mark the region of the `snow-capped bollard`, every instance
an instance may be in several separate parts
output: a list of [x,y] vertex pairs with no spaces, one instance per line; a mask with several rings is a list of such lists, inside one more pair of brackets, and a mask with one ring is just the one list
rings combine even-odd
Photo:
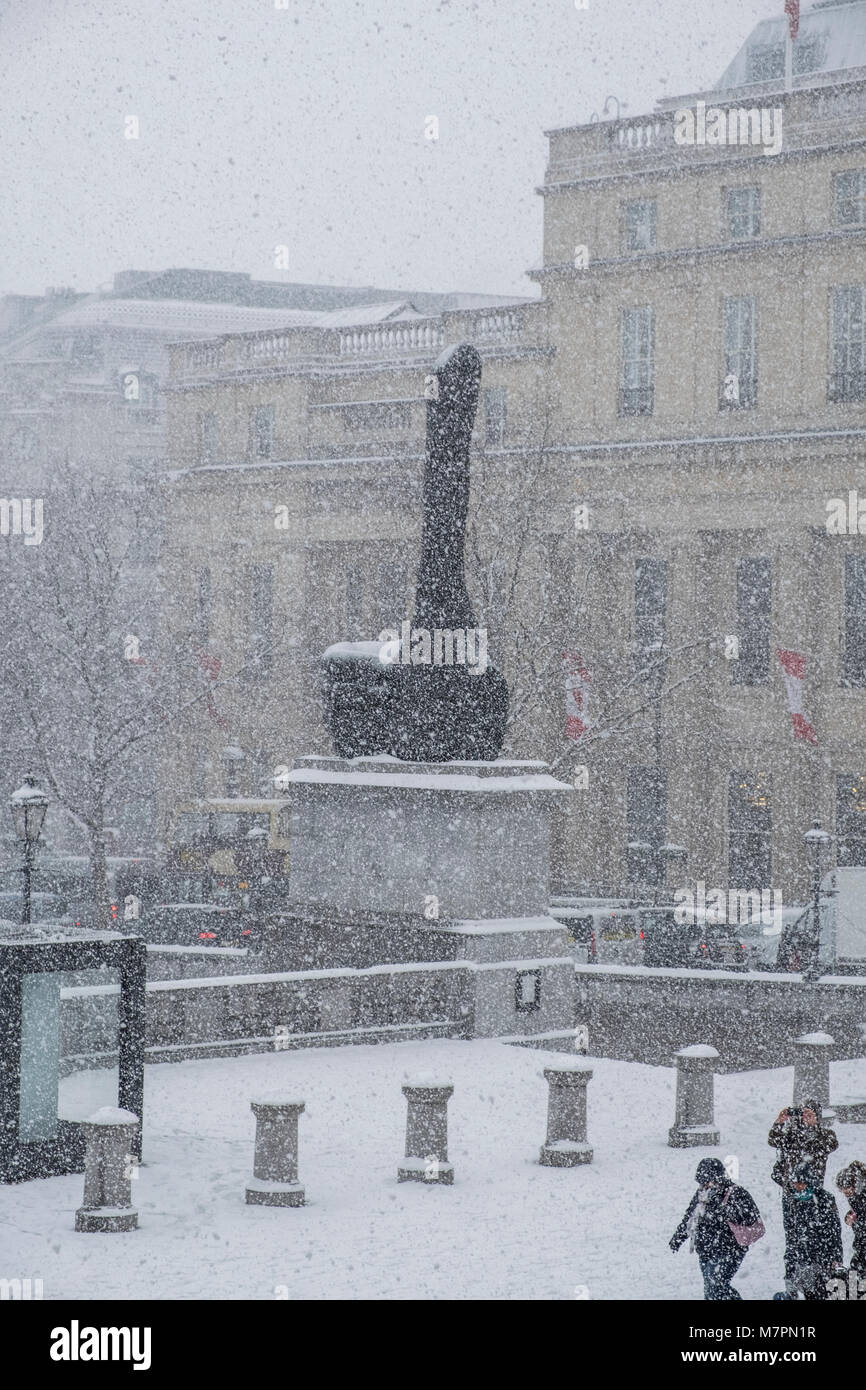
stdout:
[[453,1184],[454,1172],[453,1165],[448,1162],[447,1145],[447,1103],[454,1089],[452,1084],[418,1079],[414,1082],[403,1086],[402,1091],[407,1099],[407,1113],[405,1157],[398,1171],[398,1181],[418,1181],[448,1185]]
[[132,1206],[131,1187],[133,1168],[133,1139],[140,1123],[139,1117],[128,1110],[105,1106],[93,1114],[81,1125],[85,1138],[85,1172],[82,1205],[75,1213],[75,1230],[81,1232],[119,1232],[135,1230],[138,1226],[138,1211]]
[[549,1085],[547,1131],[546,1141],[540,1151],[539,1163],[545,1166],[569,1167],[592,1162],[593,1148],[587,1144],[587,1086],[594,1073],[591,1067],[579,1060],[543,1070]]
[[693,1045],[682,1049],[675,1054],[677,1071],[675,1124],[669,1131],[668,1146],[681,1148],[714,1146],[720,1144],[720,1135],[714,1121],[714,1063],[720,1054],[710,1045]]
[[246,1186],[246,1204],[286,1207],[298,1207],[305,1204],[305,1191],[298,1181],[298,1119],[306,1103],[281,1097],[266,1097],[250,1103],[256,1118],[256,1127],[253,1176]]
[[819,1103],[825,1110],[829,1107],[830,1095],[829,1068],[834,1039],[828,1034],[819,1031],[798,1036],[794,1042],[794,1072],[793,1103],[800,1106],[811,1100]]

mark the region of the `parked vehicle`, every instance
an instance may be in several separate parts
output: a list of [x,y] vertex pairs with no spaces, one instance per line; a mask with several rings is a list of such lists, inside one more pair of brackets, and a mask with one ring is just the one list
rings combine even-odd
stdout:
[[245,944],[243,933],[245,925],[236,909],[209,903],[180,903],[153,904],[146,909],[133,928],[151,945],[199,945],[236,946]]
[[749,969],[749,955],[747,947],[737,934],[738,928],[719,924],[680,924],[675,919],[673,906],[644,909],[640,915],[644,946],[644,962],[647,966],[673,968],[706,968]]

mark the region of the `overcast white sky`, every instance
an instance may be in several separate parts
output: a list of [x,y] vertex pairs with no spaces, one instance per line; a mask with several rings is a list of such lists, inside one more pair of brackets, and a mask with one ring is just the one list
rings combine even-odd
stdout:
[[[571,0],[290,0],[283,10],[272,0],[0,0],[0,292],[42,293],[49,284],[95,289],[120,269],[192,266],[248,271],[258,278],[409,289],[536,293],[523,271],[540,260],[542,205],[535,191],[547,162],[543,129],[586,120],[611,92],[627,103],[627,115],[651,110],[657,98],[712,85],[758,19],[783,13],[783,0],[593,0],[584,12]],[[289,246],[289,270],[274,269],[274,246]],[[425,117],[439,117],[439,141],[425,140]],[[124,138],[125,117],[138,116],[139,139]]]

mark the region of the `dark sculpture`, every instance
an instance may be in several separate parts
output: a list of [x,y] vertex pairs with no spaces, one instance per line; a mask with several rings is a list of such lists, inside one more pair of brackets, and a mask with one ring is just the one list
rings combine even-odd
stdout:
[[446,349],[435,365],[427,410],[422,539],[416,586],[415,615],[412,623],[404,622],[392,642],[345,643],[329,648],[323,656],[322,680],[327,719],[337,753],[346,758],[386,754],[408,761],[495,760],[502,746],[508,709],[508,689],[503,675],[487,662],[487,630],[477,629],[465,583],[464,548],[469,495],[470,444],[480,385],[481,361],[474,347],[463,345]]

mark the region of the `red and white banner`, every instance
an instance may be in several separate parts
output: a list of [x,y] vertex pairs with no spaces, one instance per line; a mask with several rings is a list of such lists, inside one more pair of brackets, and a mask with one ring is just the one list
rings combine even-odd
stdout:
[[816,732],[806,716],[804,709],[803,686],[806,659],[804,654],[784,649],[777,649],[777,655],[782,666],[789,708],[792,718],[794,737],[813,744],[819,743]]
[[[205,674],[205,679],[209,681],[216,681],[219,676],[222,664],[221,659],[206,652],[199,652],[198,657],[198,663]],[[228,722],[218,711],[213,693],[209,687],[206,690],[206,705],[209,715],[217,724],[220,729],[224,730],[228,729]]]
[[565,736],[577,742],[587,731],[589,726],[586,719],[591,676],[576,652],[563,652],[563,663],[565,674],[565,703],[566,713]]
[[792,42],[797,38],[799,29],[800,7],[799,0],[786,0],[784,9],[789,21],[789,30],[790,38]]

